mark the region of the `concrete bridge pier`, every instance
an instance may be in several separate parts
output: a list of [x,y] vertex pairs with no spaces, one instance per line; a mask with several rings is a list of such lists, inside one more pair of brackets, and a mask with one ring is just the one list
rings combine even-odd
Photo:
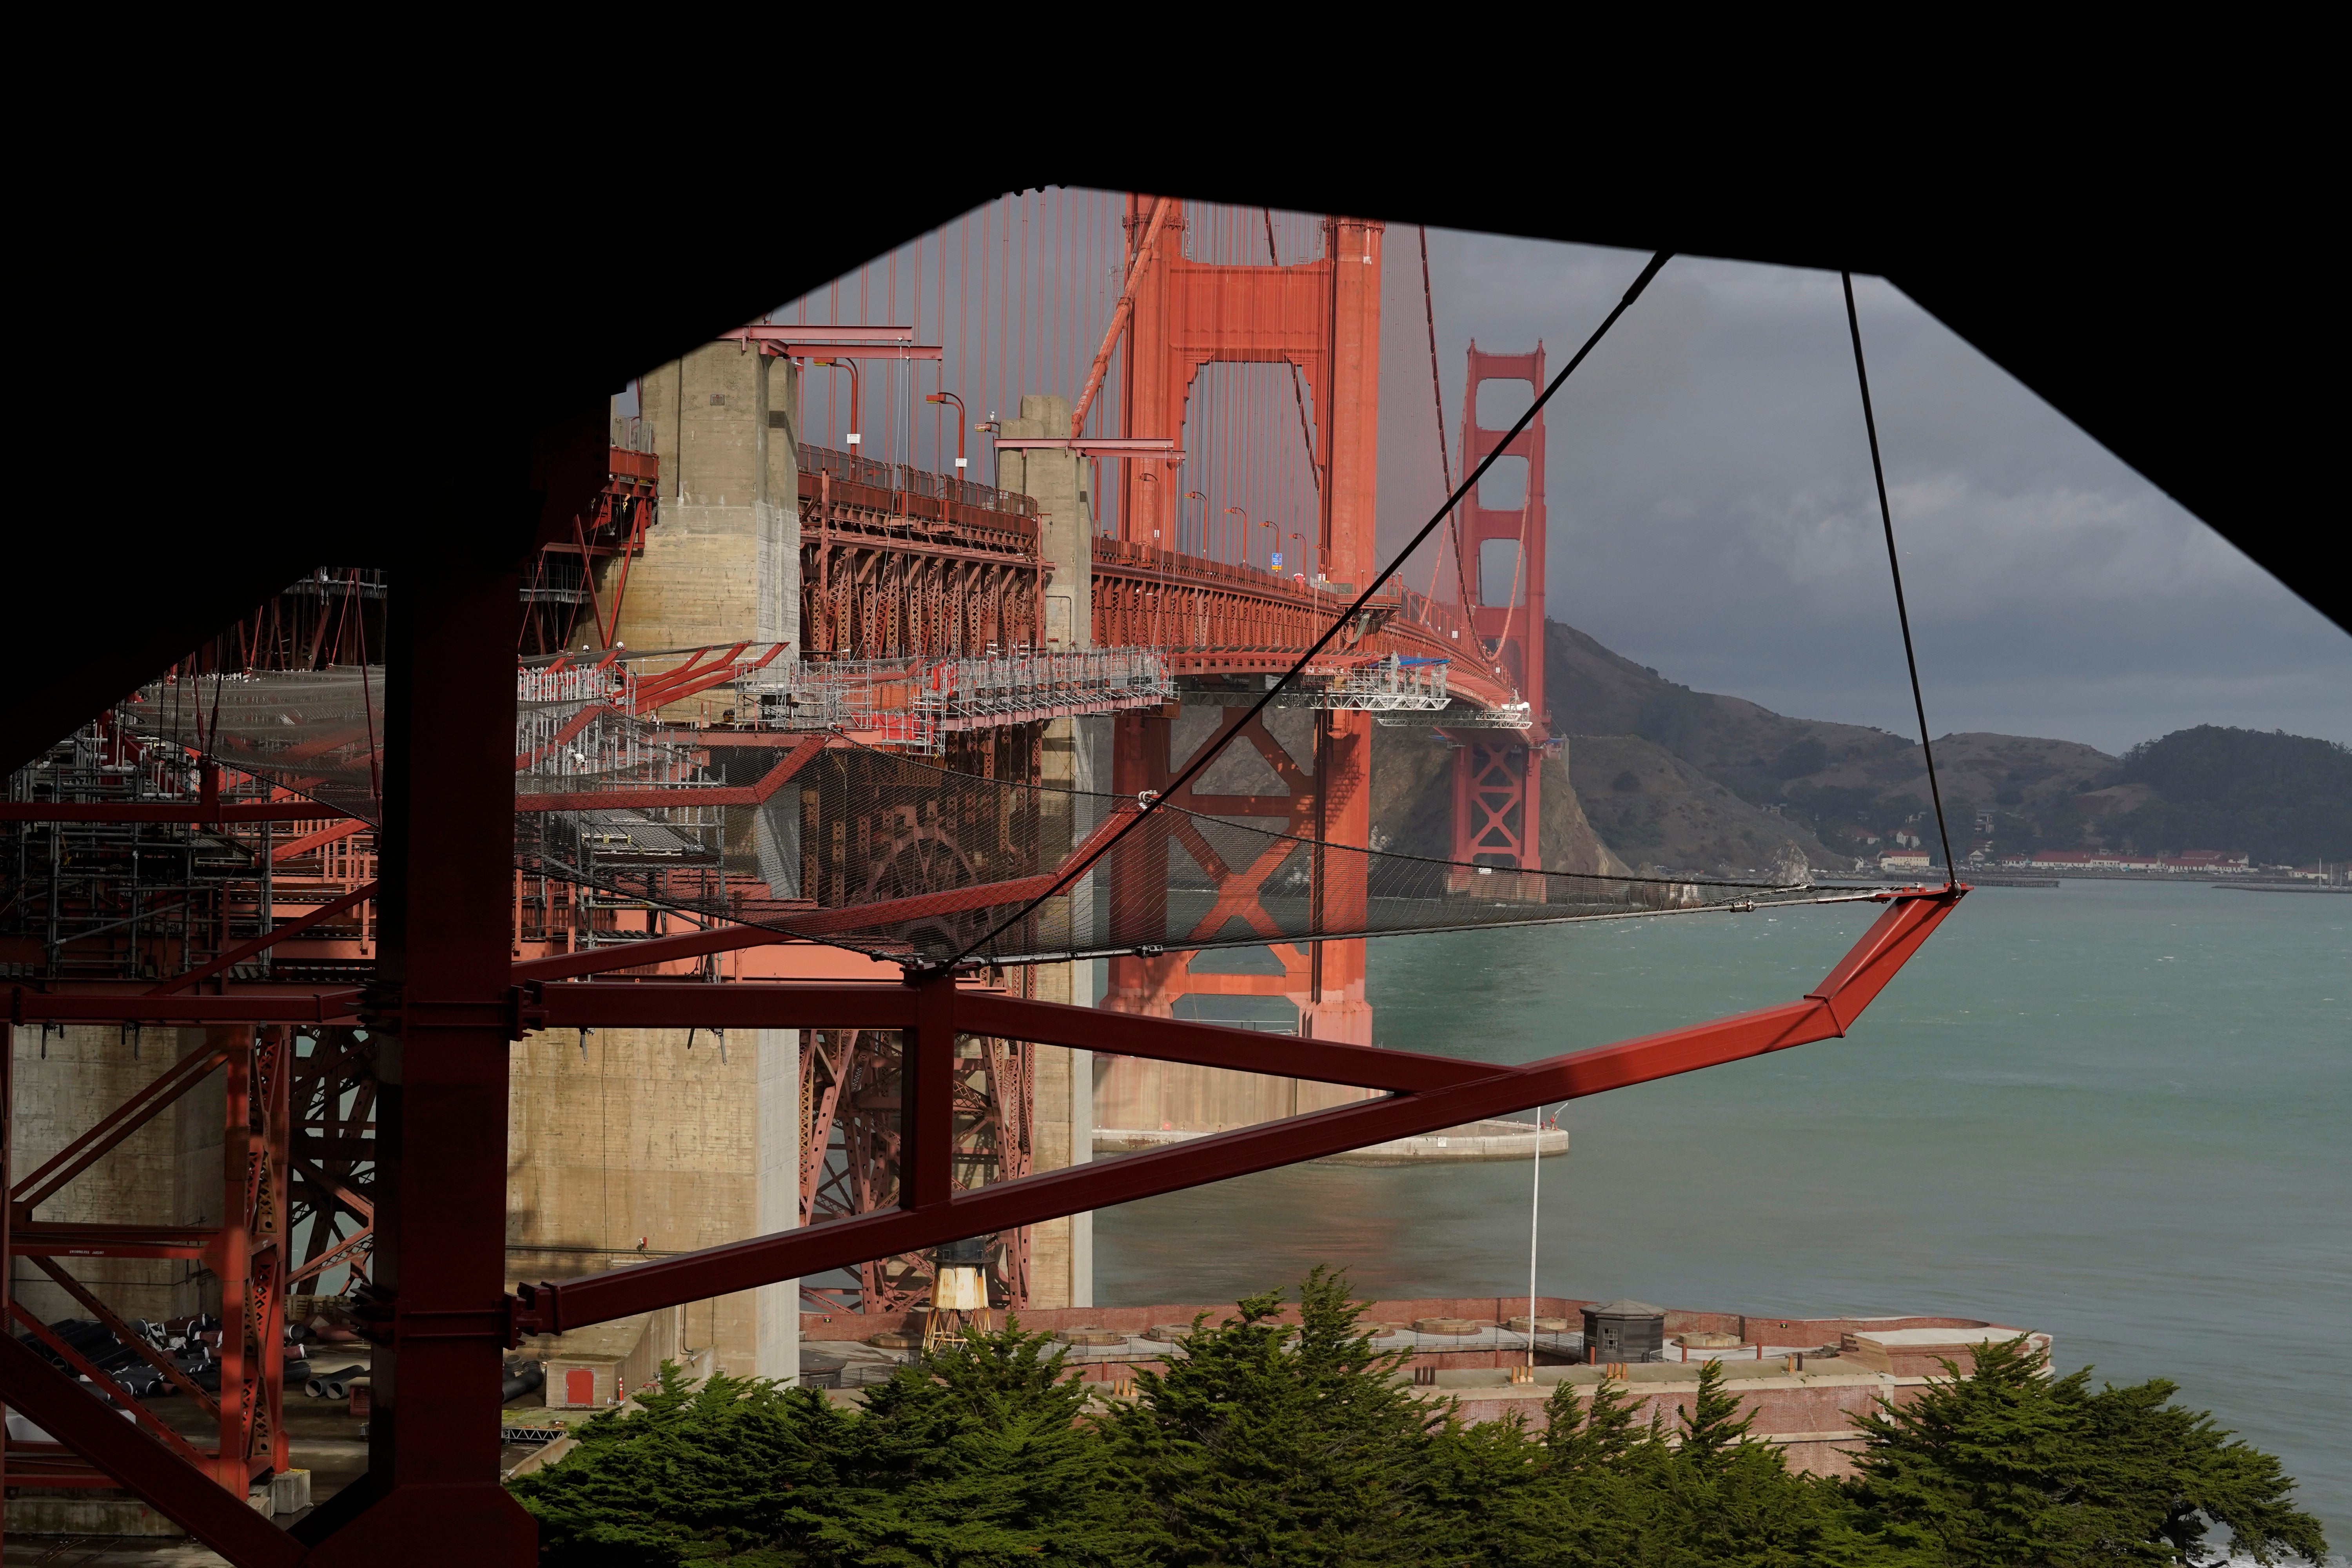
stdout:
[[[1038,504],[1045,572],[1043,624],[1047,648],[1076,649],[1091,647],[1091,574],[1094,521],[1090,463],[1078,454],[1048,449],[998,452],[997,488],[1032,497]],[[1034,1044],[1033,1169],[1039,1173],[1092,1160],[1095,1065],[1093,1052]],[[1090,743],[1100,721],[1062,718],[1040,725],[1038,777],[1046,785],[1039,854],[1045,864],[1057,862],[1095,824],[1095,805],[1080,795],[1055,792],[1098,790]],[[1092,1215],[1082,1214],[1034,1226],[1030,1234],[1030,1301],[1037,1309],[1093,1305]],[[1083,1005],[1092,1002],[1093,961],[1034,965],[1024,982],[1037,999]],[[1060,437],[1069,433],[1071,405],[1060,395],[1023,395],[1018,417],[1003,420],[1000,433],[1010,437]],[[1083,885],[1044,911],[1048,928],[1082,931],[1092,926],[1091,889]]]

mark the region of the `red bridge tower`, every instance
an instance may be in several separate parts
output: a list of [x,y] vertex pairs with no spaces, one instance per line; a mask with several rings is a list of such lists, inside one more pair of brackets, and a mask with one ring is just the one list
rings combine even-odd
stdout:
[[[1317,563],[1334,584],[1361,584],[1377,567],[1374,531],[1382,225],[1356,217],[1328,217],[1322,256],[1297,265],[1214,265],[1184,257],[1182,204],[1139,195],[1129,199],[1129,266],[1139,259],[1128,348],[1125,405],[1129,437],[1181,437],[1194,377],[1209,363],[1288,363],[1304,376],[1313,418],[1312,462],[1318,485]],[[1301,1036],[1359,1044],[1371,1041],[1361,941],[1272,944],[1282,973],[1187,977],[1185,953],[1111,959],[1107,1007],[1165,1016],[1187,991],[1280,994],[1297,1004]],[[1233,742],[1265,754],[1287,793],[1282,795],[1181,797],[1175,803],[1223,815],[1283,818],[1282,831],[1360,846],[1370,830],[1370,714],[1317,712],[1311,757],[1293,758],[1257,723]],[[1121,794],[1164,789],[1188,759],[1171,755],[1173,724],[1169,717],[1119,716],[1113,784]],[[1121,533],[1129,544],[1166,546],[1173,542],[1174,467],[1138,460],[1123,475]],[[1275,936],[1256,893],[1280,866],[1224,867],[1212,857],[1203,868],[1217,885],[1215,929],[1235,918]],[[1365,892],[1360,880],[1321,877],[1314,884],[1318,929],[1361,927]],[[1113,880],[1124,889],[1165,888],[1165,866],[1116,861]],[[1360,1097],[1360,1091],[1302,1084],[1299,1108]]]
[[[1492,668],[1529,704],[1529,731],[1470,731],[1457,736],[1454,779],[1454,860],[1517,870],[1540,870],[1540,787],[1545,747],[1528,743],[1549,724],[1545,688],[1545,418],[1540,411],[1460,509],[1456,521],[1471,581],[1465,584],[1465,613]],[[1525,382],[1530,402],[1546,377],[1542,345],[1527,354],[1497,354],[1480,352],[1471,344],[1464,402],[1461,471],[1467,473],[1500,446],[1509,426],[1493,429],[1479,423],[1480,389],[1490,384]],[[1524,490],[1512,499],[1513,458],[1524,461]],[[1541,897],[1538,879],[1529,879],[1529,896]]]

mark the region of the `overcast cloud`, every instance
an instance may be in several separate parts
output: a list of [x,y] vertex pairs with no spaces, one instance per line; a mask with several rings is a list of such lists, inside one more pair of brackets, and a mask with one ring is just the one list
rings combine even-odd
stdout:
[[[1800,715],[1914,731],[1837,279],[1830,274],[1684,258],[1670,265],[1548,410],[1550,613],[1674,679]],[[2078,739],[2108,751],[2201,721],[2352,740],[2352,639],[1888,284],[1858,279],[1857,293],[1932,728]],[[1615,301],[1644,259],[1633,253],[1433,231],[1430,242],[1448,426],[1458,432],[1466,344],[1519,353],[1544,338],[1555,370]],[[1433,462],[1427,359],[1413,230],[1391,228],[1389,310],[1384,331],[1382,537],[1394,542],[1427,515]]]

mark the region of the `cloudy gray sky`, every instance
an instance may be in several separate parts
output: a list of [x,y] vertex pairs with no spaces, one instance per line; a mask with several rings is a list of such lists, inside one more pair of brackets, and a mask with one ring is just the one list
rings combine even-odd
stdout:
[[[1550,613],[1671,678],[1801,715],[1914,731],[1837,279],[1832,274],[1685,258],[1673,262],[1549,407]],[[1932,728],[2073,738],[2109,751],[2201,721],[2352,740],[2352,639],[1888,284],[1858,279],[1857,293]],[[1458,432],[1465,346],[1520,352],[1542,337],[1557,367],[1602,317],[1643,264],[1638,254],[1439,231],[1429,236],[1447,425]],[[1393,541],[1427,515],[1433,417],[1414,233],[1391,226],[1384,340],[1382,537]]]

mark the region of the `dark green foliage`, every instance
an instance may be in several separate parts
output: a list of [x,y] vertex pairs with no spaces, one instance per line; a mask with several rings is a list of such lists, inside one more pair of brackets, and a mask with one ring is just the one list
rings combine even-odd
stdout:
[[542,1563],[572,1568],[661,1568],[698,1558],[719,1558],[774,1543],[787,1535],[804,1498],[830,1499],[845,1479],[842,1460],[851,1452],[856,1418],[834,1408],[818,1391],[782,1388],[761,1381],[714,1376],[698,1389],[688,1389],[674,1365],[665,1365],[658,1388],[640,1395],[641,1412],[600,1414],[580,1431],[580,1447],[557,1464],[514,1481],[511,1490],[540,1522]]
[[1157,1532],[1155,1560],[1172,1563],[1407,1563],[1425,1561],[1422,1515],[1413,1508],[1429,1431],[1444,1423],[1445,1413],[1414,1398],[1394,1377],[1402,1354],[1379,1352],[1357,1325],[1360,1309],[1348,1300],[1343,1278],[1319,1268],[1301,1285],[1297,1343],[1287,1345],[1279,1291],[1243,1300],[1237,1316],[1212,1328],[1196,1320],[1181,1357],[1137,1378],[1140,1399],[1108,1420],[1105,1432],[1141,1494],[1147,1517]]
[[1845,1484],[1790,1473],[1776,1446],[1749,1439],[1751,1420],[1717,1363],[1701,1367],[1696,1399],[1671,1423],[1638,1415],[1624,1383],[1561,1384],[1546,1402],[1543,1431],[1517,1418],[1465,1426],[1452,1405],[1422,1400],[1360,1325],[1341,1277],[1318,1269],[1301,1286],[1297,1325],[1282,1323],[1280,1293],[1251,1299],[1214,1328],[1196,1320],[1182,1356],[1138,1379],[1140,1399],[1101,1415],[1043,1334],[982,1333],[897,1373],[852,1412],[815,1392],[720,1376],[694,1390],[670,1367],[637,1413],[601,1415],[583,1428],[579,1450],[512,1488],[541,1525],[543,1563],[566,1568],[992,1568],[1027,1563],[1349,1567],[1407,1563],[1535,1568],[2051,1568],[2218,1561],[2210,1531],[2262,1562],[2325,1556],[2326,1543],[2276,1461],[2174,1403],[2168,1381],[2092,1391],[2087,1372],[2058,1379],[2022,1341],[1983,1348],[1973,1376],[1936,1383],[1909,1403],[1868,1418],[1859,1479]]
[[1010,1322],[1001,1332],[977,1333],[898,1373],[869,1394],[856,1429],[855,1463],[836,1508],[807,1517],[813,1561],[878,1565],[1119,1563],[1129,1560],[1124,1499],[1115,1495],[1103,1443],[1080,1423],[1090,1398],[1045,1335],[1026,1335]]
[[863,1415],[834,1407],[821,1392],[720,1376],[689,1392],[670,1366],[642,1413],[601,1415],[585,1427],[580,1450],[512,1488],[541,1523],[543,1563],[553,1568],[646,1568],[704,1561],[740,1564],[886,1565],[1114,1564],[1134,1562],[1124,1498],[1114,1492],[1107,1448],[1081,1421],[1088,1398],[1042,1335],[1026,1335],[1011,1322],[905,1368],[868,1395]]
[[2202,1554],[2210,1521],[2227,1526],[2239,1552],[2266,1562],[2282,1555],[2319,1559],[2327,1550],[2317,1521],[2292,1507],[2293,1482],[2275,1458],[2234,1439],[2208,1415],[2170,1403],[2179,1386],[2165,1378],[2087,1394],[2084,1375],[2055,1384],[2053,1396],[2079,1406],[2084,1450],[2091,1458],[2079,1482],[2089,1502],[2103,1510],[2127,1539],[2162,1542],[2195,1557]]
[[1678,1456],[1696,1471],[1717,1473],[1728,1463],[1728,1454],[1748,1434],[1753,1417],[1741,1417],[1738,1396],[1727,1388],[1720,1362],[1709,1360],[1702,1365],[1693,1410],[1678,1414],[1683,1426]]
[[2169,1404],[2176,1386],[2162,1380],[2091,1393],[2088,1369],[2053,1380],[2044,1352],[2029,1350],[2022,1340],[1982,1348],[1972,1376],[1939,1382],[1912,1402],[1863,1420],[1868,1441],[1850,1493],[1863,1534],[1891,1552],[1888,1561],[1955,1568],[2216,1561],[2201,1548],[2210,1521],[2235,1531],[2236,1549],[2264,1563],[2294,1553],[2316,1561],[2326,1552],[2318,1522],[2291,1506],[2292,1483],[2273,1458],[2229,1438],[2210,1418]]
[[2123,779],[2152,786],[2161,797],[2116,820],[2114,830],[2141,852],[2175,852],[2200,847],[2247,853],[2258,863],[2300,863],[2352,858],[2352,748],[2319,739],[2207,725],[2171,733],[2132,748],[2124,758]]

